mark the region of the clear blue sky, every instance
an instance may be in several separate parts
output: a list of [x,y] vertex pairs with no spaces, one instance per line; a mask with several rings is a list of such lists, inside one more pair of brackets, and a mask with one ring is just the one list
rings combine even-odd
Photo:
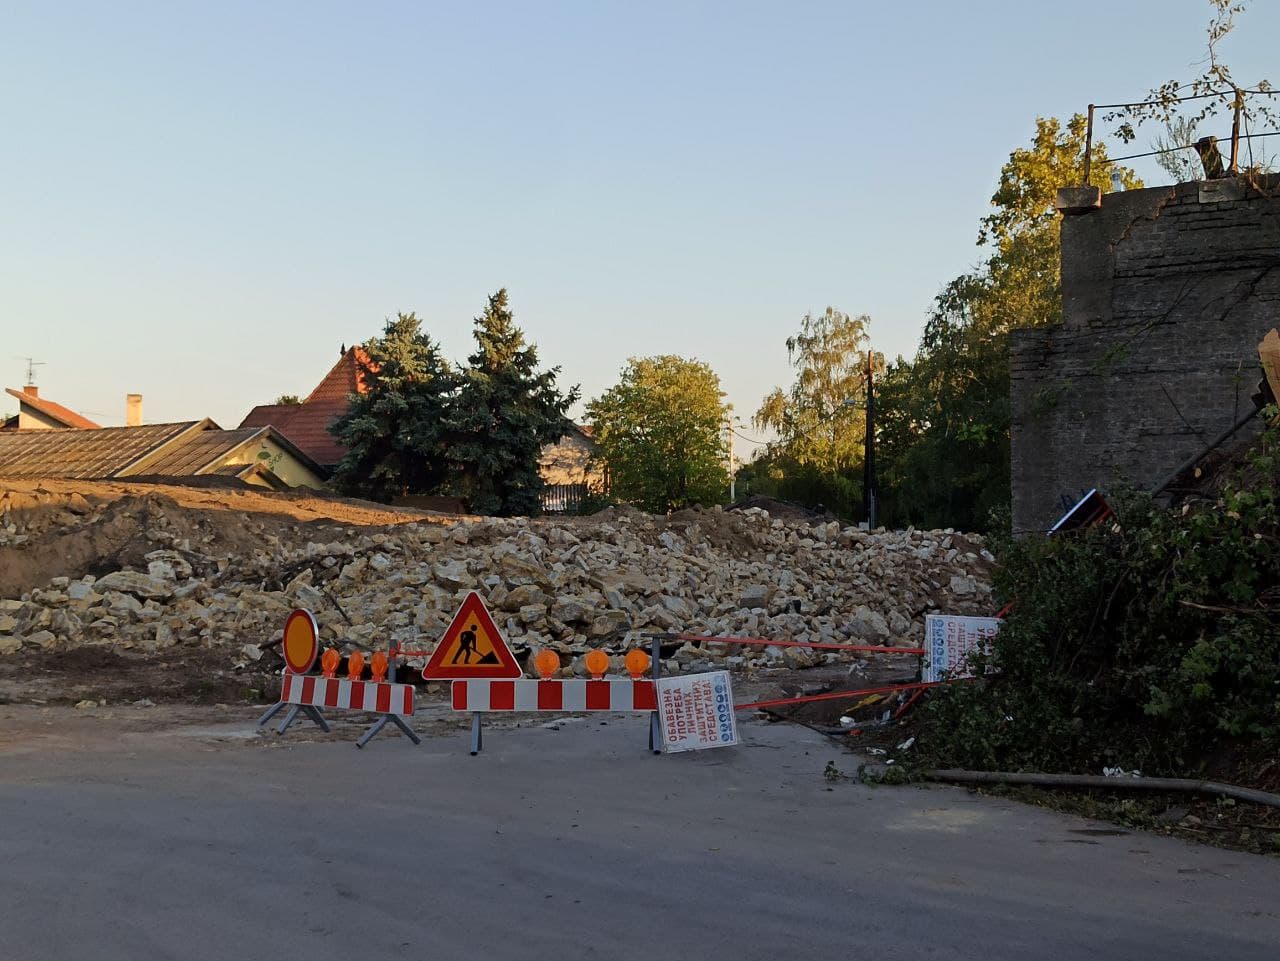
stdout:
[[[712,364],[744,423],[770,388],[790,382],[784,342],[808,309],[870,313],[876,348],[911,355],[936,290],[977,260],[976,229],[1009,151],[1029,141],[1037,115],[1067,116],[1093,102],[1135,99],[1165,79],[1197,75],[1210,8],[1204,0],[1080,0],[1068,5],[1031,2],[784,2],[122,3],[0,3],[0,185],[0,383],[19,387],[31,354],[43,394],[108,424],[122,423],[125,392],[143,392],[147,422],[207,417],[233,427],[253,405],[312,388],[347,344],[370,338],[395,311],[416,311],[453,359],[469,354],[471,321],[495,288],[508,286],[517,318],[545,362],[590,397],[611,386],[628,356],[678,352]],[[1279,79],[1280,4],[1255,0],[1224,48],[1239,80]]]

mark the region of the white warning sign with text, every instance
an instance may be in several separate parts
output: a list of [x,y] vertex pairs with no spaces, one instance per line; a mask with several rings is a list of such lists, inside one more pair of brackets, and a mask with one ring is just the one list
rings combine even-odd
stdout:
[[662,738],[662,752],[671,753],[736,745],[738,738],[729,672],[720,671],[679,677],[660,678],[655,683]]
[[988,651],[991,638],[998,632],[1001,621],[997,618],[947,615],[926,615],[925,655],[921,679],[927,683],[972,676],[972,672],[967,662],[970,654],[976,651]]

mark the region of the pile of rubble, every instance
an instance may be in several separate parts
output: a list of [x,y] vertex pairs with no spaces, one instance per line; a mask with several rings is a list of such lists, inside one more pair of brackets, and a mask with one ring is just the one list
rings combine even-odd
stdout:
[[[58,536],[82,544],[106,523],[117,533],[109,556],[69,563],[66,572],[0,603],[0,653],[99,646],[143,655],[191,645],[226,651],[231,662],[249,667],[273,647],[288,612],[299,605],[315,612],[324,643],[376,649],[393,640],[408,649],[432,648],[469,590],[481,592],[519,657],[545,645],[563,654],[569,670],[580,669],[581,654],[595,647],[619,656],[649,632],[918,647],[925,612],[990,613],[989,561],[980,538],[948,531],[865,532],[833,522],[806,524],[773,519],[764,509],[688,511],[667,518],[614,509],[589,518],[436,520],[373,528],[329,526],[322,541],[308,525],[270,530],[251,515],[228,512],[216,523],[238,527],[234,538],[210,526],[213,513],[185,511],[156,494],[131,501],[79,505],[31,543]],[[693,671],[714,664],[803,667],[830,662],[839,655],[801,648],[767,648],[712,642],[684,644],[671,651],[670,668]],[[19,513],[0,516],[10,562],[28,546]],[[124,536],[132,519],[135,537]]]

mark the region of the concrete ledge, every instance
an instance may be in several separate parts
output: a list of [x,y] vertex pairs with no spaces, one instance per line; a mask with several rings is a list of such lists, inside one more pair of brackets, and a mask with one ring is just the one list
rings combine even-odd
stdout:
[[1066,215],[1072,215],[1090,212],[1101,207],[1102,201],[1102,192],[1099,187],[1089,186],[1061,187],[1057,192],[1055,203],[1056,209]]
[[1233,178],[1225,178],[1216,180],[1200,182],[1198,193],[1198,201],[1202,204],[1211,204],[1244,200],[1249,192],[1244,181]]

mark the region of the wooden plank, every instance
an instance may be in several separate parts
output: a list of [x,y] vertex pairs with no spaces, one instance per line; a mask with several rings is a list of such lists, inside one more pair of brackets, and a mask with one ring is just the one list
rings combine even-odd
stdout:
[[1273,327],[1264,337],[1257,347],[1262,367],[1273,396],[1280,402],[1280,331]]

